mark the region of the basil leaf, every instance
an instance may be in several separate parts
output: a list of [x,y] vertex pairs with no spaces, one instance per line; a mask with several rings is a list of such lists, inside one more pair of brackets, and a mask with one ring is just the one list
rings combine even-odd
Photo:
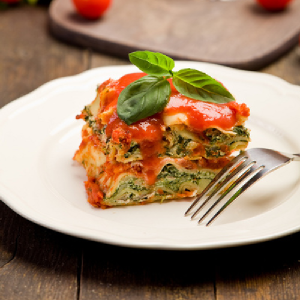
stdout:
[[182,94],[193,99],[216,103],[225,103],[230,102],[235,100],[231,93],[219,82],[214,79],[208,75],[204,73],[194,69],[182,69],[173,73],[173,83],[177,90]]
[[167,104],[170,96],[171,90],[170,84],[167,80],[162,77],[150,76],[145,76],[135,81],[126,87],[120,94],[118,99],[117,108],[117,113],[120,119],[121,119],[128,125],[129,125],[140,120],[153,115],[158,112],[162,111]]
[[160,53],[156,53],[148,51],[137,51],[129,54],[129,60],[135,65],[142,71],[150,75],[159,76],[168,76],[172,75],[172,69],[174,68],[175,64],[175,63],[172,59],[167,56]]

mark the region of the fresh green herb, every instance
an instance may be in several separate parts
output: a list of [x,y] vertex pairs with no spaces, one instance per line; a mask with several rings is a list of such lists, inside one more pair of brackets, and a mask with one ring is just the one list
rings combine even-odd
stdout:
[[175,63],[172,59],[167,56],[160,53],[155,53],[148,51],[138,51],[129,54],[129,60],[141,70],[146,73],[150,75],[159,76],[170,76],[175,65]]
[[206,74],[197,70],[193,69],[182,69],[175,73],[173,77],[173,83],[176,89],[182,94],[188,97],[198,100],[215,103],[225,103],[229,102],[234,101],[234,97],[226,90],[222,84]]
[[129,60],[142,71],[149,75],[135,81],[129,85],[120,93],[117,105],[117,111],[118,115],[125,123],[129,125],[142,119],[153,115],[163,110],[168,103],[171,91],[170,83],[167,79],[172,78],[175,88],[181,93],[186,96],[197,100],[216,103],[226,103],[234,100],[234,98],[221,83],[204,73],[194,69],[183,69],[176,72],[173,70],[175,66],[175,62],[169,57],[160,53],[156,53],[148,51],[137,51],[129,54]]
[[117,107],[117,111],[118,115],[125,123],[129,125],[140,120],[150,116],[163,110],[167,104],[170,96],[171,90],[169,82],[163,77],[152,76],[148,75],[137,80],[132,83],[123,90],[120,94],[118,100]]

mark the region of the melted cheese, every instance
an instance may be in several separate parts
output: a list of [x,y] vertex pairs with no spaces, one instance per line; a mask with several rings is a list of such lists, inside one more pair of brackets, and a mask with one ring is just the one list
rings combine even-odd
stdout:
[[188,118],[186,114],[182,113],[177,113],[173,115],[171,115],[163,114],[163,119],[165,126],[179,125],[183,124],[189,126]]

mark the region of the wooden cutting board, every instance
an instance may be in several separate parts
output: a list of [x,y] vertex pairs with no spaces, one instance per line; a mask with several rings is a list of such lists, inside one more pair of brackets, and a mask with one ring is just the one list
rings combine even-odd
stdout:
[[88,47],[101,52],[123,57],[127,57],[128,53],[137,50],[147,50],[161,52],[175,59],[202,61],[220,64],[243,69],[254,70],[262,68],[278,58],[297,43],[300,31],[300,0],[294,0],[285,11],[275,13],[265,11],[256,4],[255,0],[216,1],[210,0],[114,0],[110,9],[103,17],[96,21],[85,20],[76,13],[71,0],[52,0],[49,11],[51,32],[57,37],[65,41]]

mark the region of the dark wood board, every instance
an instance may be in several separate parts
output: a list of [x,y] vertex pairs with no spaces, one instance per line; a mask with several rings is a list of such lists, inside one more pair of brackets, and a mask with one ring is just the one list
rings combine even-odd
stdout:
[[102,52],[126,58],[129,52],[137,50],[148,50],[161,52],[177,59],[211,62],[243,69],[256,70],[268,65],[286,52],[297,43],[300,31],[300,0],[294,0],[286,10],[279,12],[269,12],[259,7],[255,0],[215,1],[209,0],[113,0],[112,6],[104,16],[96,21],[86,20],[76,14],[72,0],[53,0],[49,10],[51,32],[57,37],[65,41],[87,47]]

